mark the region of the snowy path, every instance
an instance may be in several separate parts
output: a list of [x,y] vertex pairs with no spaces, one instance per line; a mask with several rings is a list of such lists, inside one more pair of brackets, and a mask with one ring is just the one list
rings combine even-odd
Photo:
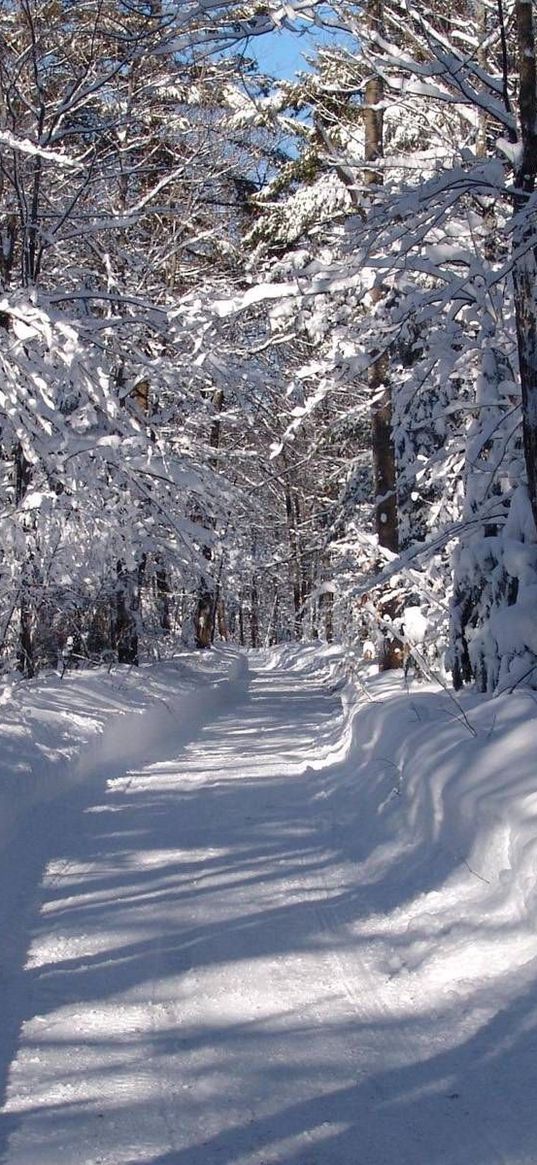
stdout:
[[261,669],[233,713],[222,714],[174,757],[110,781],[104,795],[66,823],[61,849],[46,870],[24,978],[6,985],[24,1018],[8,1084],[6,1165],[467,1165],[528,1162],[537,1158],[503,1152],[497,1130],[490,1130],[489,1114],[512,1102],[500,1095],[487,1098],[470,1079],[463,1099],[449,1054],[448,1022],[420,1013],[419,1001],[380,966],[373,939],[357,937],[356,920],[367,913],[367,888],[360,885],[360,865],[343,852],[322,791],[323,772],[336,754],[342,722],[340,702],[312,677]]

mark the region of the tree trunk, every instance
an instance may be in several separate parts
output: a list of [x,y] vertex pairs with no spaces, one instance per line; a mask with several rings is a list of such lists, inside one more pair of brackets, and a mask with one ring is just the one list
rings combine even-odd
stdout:
[[332,643],[334,638],[334,628],[333,624],[334,606],[334,597],[332,591],[325,591],[321,597],[321,610],[324,623],[324,632],[325,638],[328,643]]
[[257,584],[255,575],[253,574],[251,588],[251,606],[250,621],[251,643],[252,648],[257,648],[260,646],[259,625],[259,600]]
[[294,618],[294,632],[296,641],[300,641],[302,637],[303,604],[304,600],[303,587],[303,571],[301,559],[301,553],[299,529],[300,521],[300,513],[298,499],[293,496],[293,491],[289,481],[285,483],[285,501],[287,524],[288,538],[291,555],[291,566]]
[[28,577],[31,569],[28,563],[22,577],[20,604],[20,622],[19,643],[17,659],[17,668],[25,678],[32,678],[35,674],[35,666],[33,642],[33,619],[32,615],[33,607],[31,595],[31,579]]
[[[204,576],[199,583],[197,601],[194,616],[194,638],[197,647],[203,649],[211,646],[214,638],[216,614],[218,596],[215,589],[208,576]],[[219,447],[221,436],[221,415],[224,404],[224,393],[222,389],[217,389],[212,395],[212,404],[214,410],[209,437],[209,444],[216,452]],[[213,556],[211,547],[207,544],[202,547],[202,553],[207,562],[211,562]],[[212,523],[200,516],[199,521],[209,528]],[[216,468],[216,457],[211,459],[211,465]]]
[[227,641],[229,637],[226,616],[226,610],[225,603],[223,598],[219,598],[216,605],[216,624],[220,640]]
[[[118,561],[116,571],[115,610],[113,605],[111,618],[112,630],[112,646],[117,652],[118,662],[138,666],[139,660],[139,637],[142,588],[146,571],[146,555],[142,554],[136,568],[129,572],[122,561]],[[115,373],[115,383],[120,403],[125,404],[130,401],[146,418],[149,412],[149,380],[140,380],[130,389],[127,384],[124,365],[122,360]]]
[[155,573],[156,587],[159,609],[159,620],[161,628],[165,633],[171,632],[172,624],[170,604],[170,588],[168,574],[164,563],[159,555],[156,561],[156,569]]
[[194,618],[194,637],[196,646],[201,649],[209,648],[212,644],[214,621],[214,599],[213,592],[207,580],[204,578],[199,582],[197,603]]
[[[17,659],[17,667],[21,674],[27,678],[32,678],[35,674],[34,637],[33,633],[34,617],[32,592],[33,570],[32,558],[29,548],[26,561],[23,567],[20,595],[20,622],[19,641]],[[15,484],[15,499],[17,506],[21,504],[28,490],[31,480],[31,466],[26,458],[20,442],[15,449],[14,462]]]
[[271,612],[269,618],[265,642],[266,646],[274,646],[277,642],[277,631],[279,604],[279,596],[277,586],[276,587]]
[[516,176],[515,227],[513,235],[513,274],[517,337],[522,397],[523,439],[529,494],[534,520],[537,528],[537,305],[536,300],[537,278],[537,236],[534,223],[534,211],[526,215],[525,210],[529,198],[535,190],[537,170],[537,77],[535,55],[535,33],[532,4],[524,0],[516,0],[515,7],[518,40],[519,106],[522,146],[522,159]]
[[[375,491],[375,524],[379,545],[395,553],[399,550],[397,499],[396,464],[392,424],[392,400],[389,376],[389,359],[386,351],[379,351],[370,366],[369,383],[371,398],[371,419],[374,487]],[[382,168],[376,169],[375,164],[382,160],[384,153],[383,120],[384,84],[380,76],[374,75],[366,83],[364,97],[364,159],[366,164],[365,183],[371,189],[371,198],[383,184]],[[385,633],[379,663],[381,671],[401,666],[402,659],[401,645]],[[383,32],[383,0],[370,0],[367,10],[368,25],[373,32]],[[397,613],[393,601],[381,602],[380,611],[382,617],[392,619]],[[380,303],[385,294],[381,286],[373,289],[372,297],[374,305]]]
[[138,629],[141,600],[141,591],[145,573],[146,560],[144,555],[135,573],[126,570],[124,564],[120,561],[117,566],[116,610],[113,631],[113,645],[117,651],[118,662],[138,666],[139,660],[139,642]]

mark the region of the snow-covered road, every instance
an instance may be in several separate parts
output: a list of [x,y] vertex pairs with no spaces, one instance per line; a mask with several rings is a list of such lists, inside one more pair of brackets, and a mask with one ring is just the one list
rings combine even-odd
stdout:
[[[388,954],[379,956],[379,934],[360,923],[371,913],[366,828],[352,857],[345,848],[346,822],[334,816],[325,777],[340,764],[343,717],[340,700],[318,677],[269,666],[258,669],[232,711],[222,712],[190,742],[153,764],[110,780],[81,812],[66,814],[60,846],[46,867],[24,975],[5,984],[22,1024],[8,1079],[6,1165],[430,1165],[519,1165],[537,1158],[508,1148],[519,1116],[511,1095],[502,1095],[500,1063],[476,1080],[448,1010],[421,1007],[409,977],[397,975]],[[501,1118],[505,1106],[507,1144],[490,1118]],[[478,1025],[471,1021],[468,1044]]]

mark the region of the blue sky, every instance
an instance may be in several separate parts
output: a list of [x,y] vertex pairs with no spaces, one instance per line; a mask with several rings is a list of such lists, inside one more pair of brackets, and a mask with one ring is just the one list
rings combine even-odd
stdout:
[[336,38],[341,42],[343,38],[340,33],[333,33],[317,27],[304,26],[302,30],[294,32],[286,30],[276,31],[251,40],[248,47],[248,54],[256,57],[262,71],[279,78],[292,79],[297,72],[309,69],[305,57],[313,55],[317,46],[323,43],[329,43]]
[[314,30],[314,34],[309,32],[299,33],[282,30],[258,37],[250,47],[259,62],[262,71],[280,78],[292,79],[296,72],[306,70],[307,64],[303,55],[313,54],[316,44],[319,40],[318,30]]

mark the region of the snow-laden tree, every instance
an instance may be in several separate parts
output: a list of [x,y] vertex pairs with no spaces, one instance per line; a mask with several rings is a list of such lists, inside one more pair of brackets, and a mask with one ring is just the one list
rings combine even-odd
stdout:
[[[533,497],[531,444],[532,314],[535,296],[532,242],[533,145],[531,116],[533,31],[531,13],[514,11],[499,21],[487,4],[437,4],[429,10],[389,1],[340,11],[340,23],[355,40],[355,48],[322,49],[315,76],[250,111],[259,123],[291,107],[310,111],[297,132],[306,145],[263,195],[264,207],[252,233],[264,283],[246,294],[243,304],[280,298],[295,335],[308,334],[306,318],[324,317],[315,353],[324,376],[355,386],[355,400],[363,400],[368,368],[374,406],[391,384],[396,482],[379,500],[396,496],[401,555],[382,577],[404,567],[391,593],[412,587],[430,609],[438,600],[438,587],[455,592],[451,661],[456,682],[474,675],[482,686],[494,686],[500,678],[521,673],[513,652],[530,671],[531,633],[508,653],[498,612],[526,603],[530,581],[530,526],[523,522],[524,582],[512,573],[516,560],[504,543],[512,537],[511,502],[519,514],[525,480]],[[357,545],[368,545],[367,532],[357,529]],[[408,562],[423,564],[418,575],[408,572]],[[342,300],[355,307],[342,321]],[[448,547],[455,551],[453,580]]]
[[426,8],[395,0],[332,8],[331,17],[347,37],[319,50],[312,72],[276,90],[257,76],[242,50],[251,37],[283,23],[325,19],[326,6],[300,3],[256,11],[232,3],[149,5],[112,0],[90,7],[28,0],[0,11],[2,301],[0,339],[5,385],[1,422],[5,504],[2,549],[4,651],[17,651],[23,671],[58,654],[66,640],[77,654],[107,648],[125,662],[137,660],[141,622],[160,636],[182,627],[200,646],[228,633],[254,645],[288,635],[362,636],[373,621],[388,665],[397,661],[406,607],[420,605],[442,647],[451,607],[450,665],[457,685],[472,678],[488,689],[534,673],[534,649],[528,613],[533,602],[535,479],[534,409],[534,33],[531,6],[438,1]]
[[[241,183],[258,164],[266,166],[267,141],[245,142],[228,132],[225,91],[230,75],[237,76],[237,61],[226,57],[213,64],[211,52],[269,26],[272,18],[243,30],[234,4],[216,6],[208,24],[206,6],[128,4],[110,0],[95,7],[31,0],[2,8],[0,167],[3,296],[0,341],[5,382],[1,421],[7,528],[3,557],[6,590],[3,645],[7,650],[20,612],[20,667],[30,673],[41,658],[53,658],[67,636],[81,653],[107,647],[128,663],[137,661],[141,591],[162,632],[175,625],[176,597],[186,586],[191,602],[207,569],[208,530],[232,505],[214,466],[209,427],[205,443],[199,440],[214,386],[212,376],[199,376],[194,341],[182,325],[179,306],[186,293],[237,279],[237,220],[243,200]],[[7,594],[13,577],[22,582],[12,607]],[[67,634],[66,605],[77,613]]]

